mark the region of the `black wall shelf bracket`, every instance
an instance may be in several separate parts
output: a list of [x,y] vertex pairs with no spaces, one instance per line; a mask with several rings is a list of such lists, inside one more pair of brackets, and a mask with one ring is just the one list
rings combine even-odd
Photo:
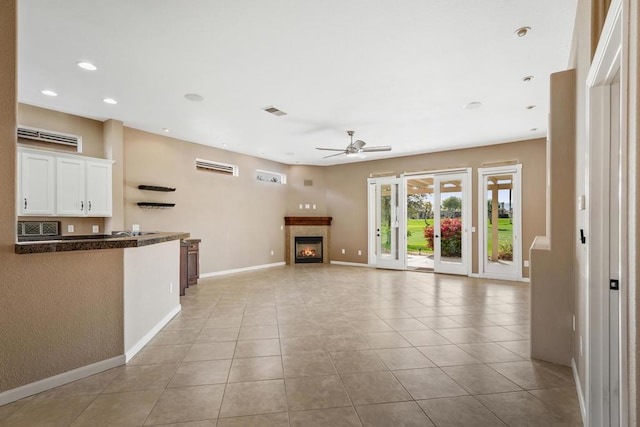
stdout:
[[141,208],[151,209],[155,209],[170,208],[175,206],[175,203],[169,203],[147,202],[138,202],[137,205]]
[[176,190],[176,188],[166,187],[162,186],[144,185],[138,185],[138,189],[143,190],[153,191],[168,192],[172,192]]

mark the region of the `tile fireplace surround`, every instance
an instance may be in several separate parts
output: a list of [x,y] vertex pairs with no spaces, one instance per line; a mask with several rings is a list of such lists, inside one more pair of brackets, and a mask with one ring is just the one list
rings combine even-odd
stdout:
[[295,237],[314,236],[321,236],[324,242],[323,253],[323,263],[328,264],[330,260],[329,256],[330,250],[330,229],[332,217],[285,217],[285,252],[287,255],[285,260],[287,265],[295,264]]

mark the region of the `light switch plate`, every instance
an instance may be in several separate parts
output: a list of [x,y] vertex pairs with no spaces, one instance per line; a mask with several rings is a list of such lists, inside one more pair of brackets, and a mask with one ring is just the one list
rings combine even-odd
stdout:
[[67,228],[67,230],[69,233],[73,233],[74,231],[74,225],[69,224]]
[[95,233],[99,233],[99,225],[93,225],[92,228],[92,232]]
[[132,227],[132,231],[135,232],[136,232],[140,231],[140,227],[139,224],[133,224]]
[[305,209],[310,209],[310,204],[305,204]]

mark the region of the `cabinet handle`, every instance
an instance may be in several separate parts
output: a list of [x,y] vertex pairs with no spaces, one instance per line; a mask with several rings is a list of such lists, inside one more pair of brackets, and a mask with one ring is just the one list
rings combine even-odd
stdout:
[[88,210],[91,211],[92,206],[91,201],[88,201]]
[[26,211],[27,207],[27,198],[24,198],[24,208]]
[[85,202],[81,201],[81,211],[85,210],[84,209],[84,203]]

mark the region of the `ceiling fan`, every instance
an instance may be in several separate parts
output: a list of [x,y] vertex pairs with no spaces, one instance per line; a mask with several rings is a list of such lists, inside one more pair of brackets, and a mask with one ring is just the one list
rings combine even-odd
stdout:
[[348,157],[358,157],[363,158],[365,157],[364,153],[369,152],[373,152],[390,151],[392,146],[386,146],[364,147],[366,144],[364,141],[360,140],[353,141],[353,136],[355,132],[351,130],[347,131],[347,133],[350,137],[351,141],[349,145],[344,149],[322,148],[317,147],[316,149],[320,150],[329,151],[338,151],[338,153],[323,157],[326,158],[332,157],[344,154]]

